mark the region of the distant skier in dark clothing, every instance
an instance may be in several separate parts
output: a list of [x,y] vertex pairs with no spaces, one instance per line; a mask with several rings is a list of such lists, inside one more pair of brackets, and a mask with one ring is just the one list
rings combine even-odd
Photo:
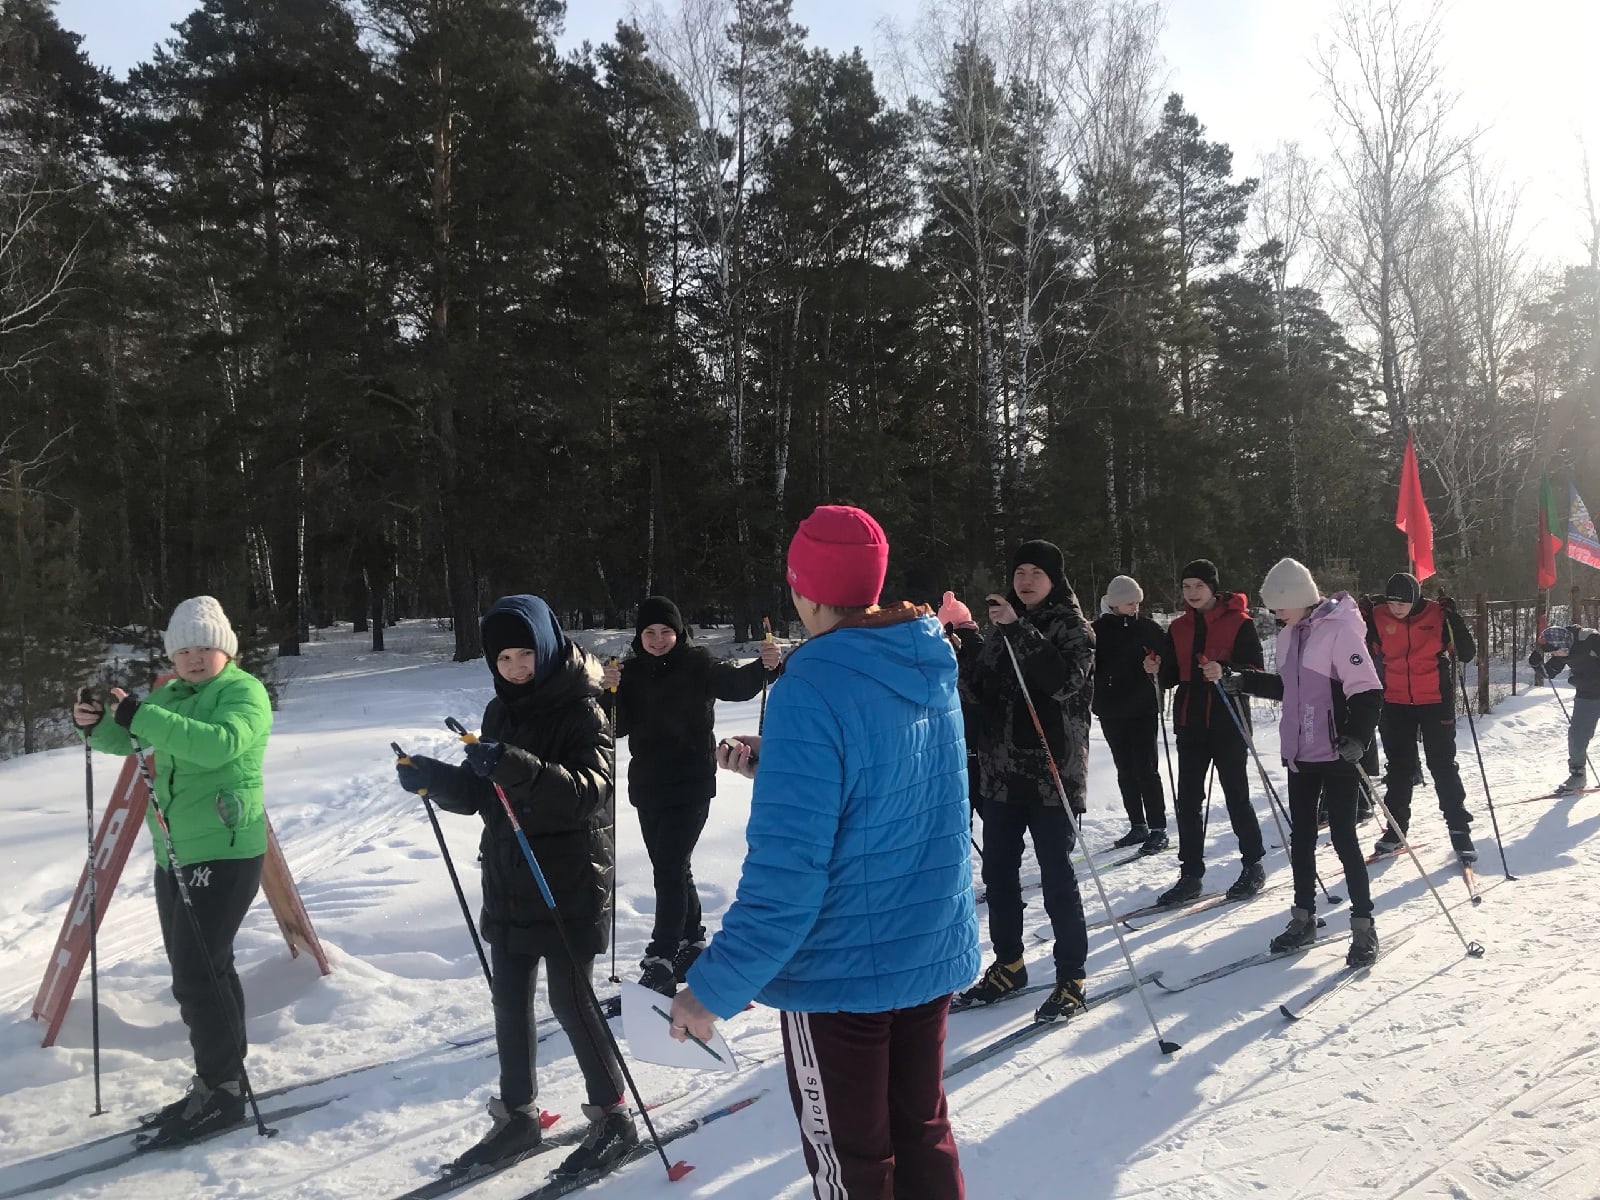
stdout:
[[[1181,586],[1186,609],[1167,629],[1164,650],[1157,658],[1146,661],[1146,670],[1158,675],[1163,688],[1176,688],[1172,708],[1179,763],[1175,803],[1179,833],[1180,881],[1158,898],[1162,905],[1186,904],[1201,895],[1206,834],[1204,812],[1207,774],[1214,764],[1243,862],[1241,874],[1227,892],[1230,899],[1245,899],[1258,893],[1265,884],[1264,845],[1259,821],[1250,799],[1247,766],[1248,749],[1215,686],[1225,666],[1261,670],[1264,665],[1263,651],[1244,594],[1221,591],[1216,566],[1208,560],[1197,559],[1183,567]],[[1248,704],[1241,704],[1243,723],[1250,722]]]
[[1116,767],[1118,784],[1130,825],[1129,833],[1113,844],[1119,847],[1137,846],[1148,856],[1168,849],[1167,819],[1157,745],[1160,692],[1143,666],[1149,655],[1163,652],[1166,634],[1156,622],[1138,613],[1144,593],[1135,579],[1119,575],[1111,580],[1094,624],[1095,644],[1093,708]]
[[615,689],[614,737],[631,739],[627,799],[638,811],[641,833],[652,864],[655,899],[653,932],[642,962],[641,984],[670,997],[706,943],[701,907],[690,859],[709,815],[710,803],[716,792],[715,701],[747,701],[759,694],[764,684],[777,677],[782,651],[771,641],[763,643],[759,658],[741,666],[715,658],[706,649],[693,645],[690,632],[673,600],[655,595],[640,603],[631,655],[622,662],[605,665],[601,686]]
[[1587,749],[1600,717],[1600,631],[1576,625],[1550,627],[1541,633],[1529,658],[1529,664],[1552,680],[1565,668],[1569,669],[1575,693],[1570,716],[1568,743],[1568,776],[1555,790],[1556,796],[1586,790],[1589,785],[1587,773]]
[[1472,818],[1465,806],[1465,792],[1456,761],[1455,662],[1468,663],[1475,657],[1476,647],[1471,632],[1451,600],[1424,600],[1417,578],[1402,571],[1389,577],[1383,607],[1374,606],[1368,619],[1368,640],[1385,688],[1380,733],[1388,761],[1384,802],[1398,828],[1388,827],[1373,849],[1379,854],[1399,850],[1411,826],[1411,807],[1418,762],[1417,743],[1420,730],[1424,755],[1455,852],[1463,864],[1475,863],[1477,855],[1469,830]]

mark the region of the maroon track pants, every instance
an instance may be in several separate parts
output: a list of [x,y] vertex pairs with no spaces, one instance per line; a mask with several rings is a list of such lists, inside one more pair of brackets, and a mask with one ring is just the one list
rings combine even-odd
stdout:
[[788,1080],[817,1200],[964,1200],[965,1193],[942,1080],[944,1039],[950,999],[948,995],[913,1008],[877,1013],[782,1013]]

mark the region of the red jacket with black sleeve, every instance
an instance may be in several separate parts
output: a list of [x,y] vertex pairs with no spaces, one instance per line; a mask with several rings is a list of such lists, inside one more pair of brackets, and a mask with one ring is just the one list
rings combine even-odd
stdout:
[[1232,720],[1220,706],[1222,698],[1214,684],[1206,683],[1201,674],[1202,658],[1239,669],[1264,670],[1263,650],[1243,593],[1218,592],[1216,605],[1204,613],[1190,607],[1168,626],[1159,679],[1164,689],[1176,687],[1173,712],[1174,725],[1180,742],[1202,737],[1214,732],[1238,735]]
[[1368,639],[1384,688],[1385,705],[1424,706],[1443,705],[1454,712],[1456,678],[1452,663],[1452,642],[1455,658],[1464,664],[1473,660],[1477,649],[1469,628],[1453,605],[1425,599],[1414,605],[1406,617],[1395,618],[1385,602],[1375,600],[1367,612]]

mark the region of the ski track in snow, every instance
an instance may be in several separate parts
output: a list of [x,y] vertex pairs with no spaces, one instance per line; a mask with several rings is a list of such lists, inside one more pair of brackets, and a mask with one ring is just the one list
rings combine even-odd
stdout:
[[[1412,931],[1411,943],[1295,1025],[1276,1010],[1343,962],[1338,944],[1176,994],[1148,993],[1164,1034],[1184,1047],[1165,1059],[1136,996],[1128,995],[947,1082],[969,1195],[980,1200],[1067,1195],[1079,1198],[1377,1197],[1406,1200],[1600,1196],[1600,1029],[1585,968],[1600,949],[1592,902],[1600,794],[1499,809],[1515,883],[1504,881],[1468,731],[1460,721],[1460,764],[1475,822],[1483,905],[1473,909],[1447,851],[1431,785],[1419,789],[1412,807],[1424,866],[1467,937],[1486,944],[1486,958],[1469,960],[1407,857],[1372,870],[1379,936]],[[372,1069],[282,1100],[339,1098],[287,1122],[271,1142],[244,1131],[32,1195],[63,1197],[281,1196],[378,1200],[414,1186],[483,1132],[497,1071],[491,1043],[450,1049],[443,1039],[488,1032],[488,993],[421,803],[395,787],[389,747],[459,759],[445,716],[475,727],[490,692],[482,663],[448,663],[448,635],[417,621],[390,632],[390,653],[372,656],[347,630],[330,632],[293,663],[267,761],[269,812],[335,970],[324,980],[307,959],[290,960],[263,902],[248,916],[236,949],[248,999],[252,1079],[263,1090],[370,1063]],[[0,864],[0,1193],[61,1169],[27,1161],[122,1128],[184,1087],[190,1060],[154,918],[149,840],[141,833],[100,934],[104,1117],[93,1120],[87,979],[53,1048],[43,1050],[28,1009],[83,861],[82,753],[67,749],[0,764]],[[696,1091],[659,1112],[668,1124],[766,1086],[769,1099],[674,1146],[696,1169],[672,1194],[733,1200],[810,1196],[784,1085],[776,1013],[759,1008],[725,1023],[725,1034],[747,1067],[737,1078],[634,1065],[646,1100],[689,1085]],[[1288,918],[1287,855],[1271,849],[1266,896],[1123,934],[1140,968],[1180,979],[1261,950]],[[1478,726],[1491,785],[1502,802],[1534,795],[1564,773],[1563,719],[1548,690],[1507,700]],[[694,865],[712,928],[737,887],[750,785],[725,773]],[[618,974],[634,977],[655,905],[632,812],[619,800]],[[1035,998],[951,1016],[946,1052],[950,1061],[1027,1022]],[[1095,729],[1086,838],[1099,850],[1126,831],[1111,764]],[[577,1122],[582,1081],[560,1033],[539,1046],[541,1104]],[[1147,904],[1176,877],[1175,851],[1104,875],[1115,910]],[[476,910],[476,823],[440,813],[452,857]],[[519,1197],[560,1158],[554,1153],[470,1188],[472,1200]],[[1239,865],[1220,799],[1212,815],[1208,887],[1226,887]],[[1110,929],[1091,931],[1090,990],[1120,984],[1126,973]],[[659,1161],[638,1163],[594,1190],[616,1200],[661,1194]],[[758,703],[719,706],[719,734],[754,730]],[[1263,756],[1282,794],[1270,705],[1256,721]],[[1027,938],[1031,983],[1052,978],[1049,946]],[[599,653],[621,653],[629,634],[578,634]],[[99,806],[118,773],[115,759],[95,757]],[[1038,892],[1025,893],[1028,932],[1049,926]],[[1088,916],[1102,916],[1097,892],[1078,861]],[[1343,904],[1321,912],[1335,933],[1348,921]],[[1274,832],[1256,779],[1251,781],[1264,831]],[[606,992],[610,956],[597,962],[596,985]]]

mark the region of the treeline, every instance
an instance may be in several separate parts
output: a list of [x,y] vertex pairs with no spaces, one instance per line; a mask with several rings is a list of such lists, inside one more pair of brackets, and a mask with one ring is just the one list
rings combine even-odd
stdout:
[[819,501],[853,501],[880,516],[894,545],[890,592],[923,600],[997,584],[1011,543],[1034,534],[1060,543],[1087,603],[1115,572],[1135,573],[1155,601],[1174,599],[1178,566],[1203,553],[1246,588],[1283,552],[1301,557],[1332,585],[1379,584],[1405,553],[1391,522],[1403,429],[1414,429],[1448,585],[1531,590],[1534,481],[1549,468],[1594,481],[1600,221],[1583,265],[1545,271],[1520,252],[1513,189],[1476,158],[1473,131],[1455,129],[1434,21],[1379,0],[1340,11],[1323,64],[1329,116],[1345,132],[1327,163],[1283,146],[1247,175],[1180,94],[1161,95],[1158,6],[1138,0],[934,0],[880,62],[811,46],[785,0],[675,0],[602,46],[559,54],[560,0],[206,0],[125,80],[96,69],[44,0],[4,0],[0,24],[0,743],[33,749],[93,639],[160,625],[177,599],[208,591],[282,654],[294,654],[314,623],[453,615],[458,657],[476,654],[476,614],[497,593],[535,589],[577,619],[615,620],[653,590],[742,625],[785,611],[781,557],[794,522]]

